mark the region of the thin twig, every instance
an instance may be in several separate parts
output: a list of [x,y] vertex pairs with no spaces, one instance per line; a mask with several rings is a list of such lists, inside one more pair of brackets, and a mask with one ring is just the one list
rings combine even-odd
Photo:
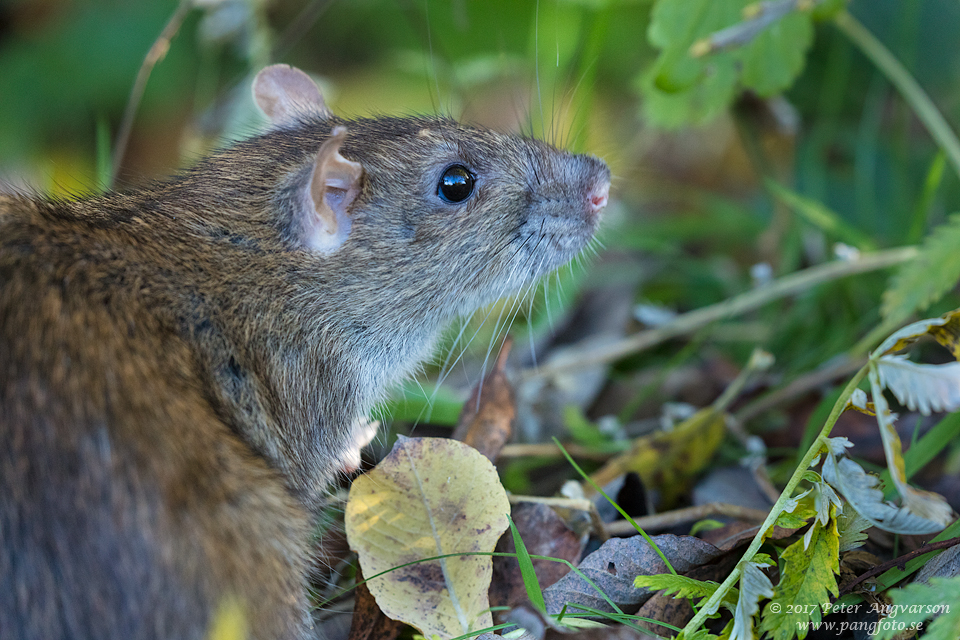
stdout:
[[749,5],[744,8],[744,21],[713,33],[706,37],[696,41],[690,48],[690,56],[699,57],[727,49],[746,45],[758,36],[771,25],[794,11],[808,11],[823,0],[768,0]]
[[735,415],[736,419],[741,422],[748,422],[755,417],[775,407],[823,386],[837,379],[851,374],[863,367],[866,362],[866,358],[857,358],[843,357],[839,360],[822,368],[796,378],[786,385],[758,398],[737,411]]
[[868,571],[858,577],[851,583],[843,587],[839,593],[841,597],[846,594],[852,592],[853,588],[862,582],[895,567],[903,570],[906,563],[915,558],[930,552],[946,549],[960,544],[960,537],[955,537],[943,541],[928,543],[912,551],[893,559],[877,565]]
[[571,350],[536,369],[528,369],[521,373],[522,378],[548,377],[571,370],[578,370],[600,364],[606,364],[655,346],[672,338],[693,332],[711,323],[754,310],[770,302],[805,291],[817,285],[844,277],[890,267],[914,259],[919,252],[915,247],[902,247],[862,254],[859,259],[851,261],[835,261],[815,266],[783,277],[770,283],[719,303],[683,314],[664,326],[641,332],[605,345],[589,345],[581,349]]
[[[636,524],[645,530],[661,530],[687,523],[705,519],[714,516],[723,516],[753,522],[761,522],[768,516],[768,511],[751,508],[725,503],[712,502],[707,504],[678,509],[658,514],[635,518]],[[611,536],[620,536],[635,533],[633,525],[626,521],[617,521],[606,525],[606,529]]]
[[136,113],[144,92],[148,80],[153,68],[166,54],[169,49],[171,39],[175,36],[187,14],[193,5],[193,0],[181,0],[175,11],[158,37],[152,45],[140,67],[128,101],[114,147],[109,187],[113,188],[123,160]]
[[[562,454],[553,443],[515,443],[505,445],[500,452],[500,458],[537,457],[551,457],[562,458]],[[575,458],[603,462],[615,455],[620,451],[601,451],[573,443],[565,443],[564,448]]]

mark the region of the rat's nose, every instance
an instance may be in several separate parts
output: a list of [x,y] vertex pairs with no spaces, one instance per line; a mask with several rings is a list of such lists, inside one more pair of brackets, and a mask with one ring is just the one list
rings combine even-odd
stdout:
[[595,217],[599,215],[606,205],[608,201],[609,190],[610,184],[608,180],[604,180],[591,188],[587,195],[587,211],[590,216]]

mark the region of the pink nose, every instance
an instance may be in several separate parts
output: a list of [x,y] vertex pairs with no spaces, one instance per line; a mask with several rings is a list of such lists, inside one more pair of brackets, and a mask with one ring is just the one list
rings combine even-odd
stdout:
[[588,211],[591,215],[597,215],[606,205],[608,201],[609,187],[609,182],[605,182],[594,187],[588,194],[588,201],[587,205]]

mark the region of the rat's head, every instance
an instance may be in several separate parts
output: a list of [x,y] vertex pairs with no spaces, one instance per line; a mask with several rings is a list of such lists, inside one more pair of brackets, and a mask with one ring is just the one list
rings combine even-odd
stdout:
[[253,87],[261,109],[280,127],[324,127],[329,133],[288,199],[295,211],[290,238],[297,247],[314,252],[322,259],[337,260],[346,277],[418,310],[443,316],[472,311],[483,304],[516,291],[574,257],[592,239],[609,190],[609,170],[599,158],[562,152],[540,141],[462,126],[444,118],[384,118],[341,121],[329,113],[317,88],[305,74],[282,64],[262,70]]

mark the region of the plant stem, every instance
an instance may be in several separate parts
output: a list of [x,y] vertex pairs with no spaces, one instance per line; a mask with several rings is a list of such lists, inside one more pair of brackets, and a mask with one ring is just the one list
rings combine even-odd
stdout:
[[944,151],[958,176],[960,176],[960,141],[943,116],[923,89],[908,71],[879,40],[848,12],[842,11],[835,17],[835,24],[888,79],[897,89],[916,114],[938,146]]
[[156,40],[152,45],[140,67],[129,97],[115,143],[112,161],[112,169],[108,187],[113,188],[123,161],[137,109],[140,103],[150,75],[154,67],[166,54],[169,49],[171,39],[176,35],[186,16],[194,5],[192,0],[181,0],[171,17]]
[[603,345],[591,345],[579,350],[573,350],[549,363],[523,372],[524,377],[536,377],[549,376],[569,370],[578,370],[594,365],[608,363],[659,344],[669,339],[695,331],[711,323],[754,310],[768,303],[809,289],[817,285],[851,275],[882,269],[915,259],[918,249],[909,246],[867,253],[852,261],[836,260],[790,274],[768,284],[710,306],[698,309],[677,317],[666,325],[632,335],[612,343]]
[[867,374],[868,368],[864,366],[849,382],[837,400],[818,437],[810,447],[797,467],[781,494],[764,521],[738,565],[683,629],[683,636],[688,637],[704,622],[708,611],[716,610],[725,594],[736,584],[741,574],[743,563],[752,559],[763,543],[767,532],[772,528],[802,478],[804,473],[824,448],[825,442],[837,420],[845,408],[849,399]]

